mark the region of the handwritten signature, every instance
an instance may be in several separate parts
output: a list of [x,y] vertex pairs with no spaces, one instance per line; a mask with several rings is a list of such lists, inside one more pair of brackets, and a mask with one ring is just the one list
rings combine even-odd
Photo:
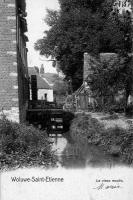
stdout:
[[123,188],[119,185],[106,185],[103,183],[100,184],[100,185],[92,189],[102,190],[103,188],[103,190],[106,189],[118,189]]

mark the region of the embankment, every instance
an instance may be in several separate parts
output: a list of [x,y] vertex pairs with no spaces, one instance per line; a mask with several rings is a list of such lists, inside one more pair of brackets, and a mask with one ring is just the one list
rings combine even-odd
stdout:
[[[70,129],[70,135],[73,139],[74,143],[78,145],[82,151],[90,144],[93,145],[100,147],[107,153],[113,156],[113,157],[117,157],[120,158],[121,162],[127,164],[132,164],[133,162],[133,130],[132,126],[126,127],[127,128],[122,128],[116,125],[113,127],[105,128],[105,125],[97,119],[91,116],[90,114],[81,113],[76,115],[76,116],[72,122]],[[109,119],[107,123],[110,123]]]

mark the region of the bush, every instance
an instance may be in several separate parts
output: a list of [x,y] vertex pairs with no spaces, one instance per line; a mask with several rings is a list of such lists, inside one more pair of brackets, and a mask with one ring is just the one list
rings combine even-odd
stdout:
[[132,117],[133,115],[133,105],[131,104],[127,106],[125,110],[126,116],[128,117]]
[[117,127],[107,129],[103,135],[102,134],[100,145],[102,145],[108,153],[109,153],[115,156],[119,156],[120,157],[122,161],[129,164],[133,162],[133,141],[132,128],[126,129],[128,130],[115,126]]
[[97,121],[98,120],[93,118],[89,115],[83,114],[78,114],[75,119],[74,119],[70,128],[70,132],[72,137],[74,141],[80,143],[78,144],[83,144],[89,141],[87,140],[93,137],[94,138],[95,136],[95,143],[99,142],[98,141],[98,139],[101,134],[104,130],[104,128],[102,124]]
[[64,111],[63,116],[63,122],[64,132],[69,131],[70,126],[71,124],[72,119],[73,121],[74,115],[73,113],[68,111]]
[[116,113],[114,113],[110,115],[105,117],[102,117],[101,120],[115,120],[119,119],[119,115]]
[[42,165],[46,167],[49,166],[54,166],[56,163],[56,157],[54,156],[54,152],[51,151],[51,147],[49,139],[47,136],[46,132],[42,131],[39,130],[32,126],[27,126],[24,124],[20,124],[12,122],[11,122],[4,117],[0,120],[0,167],[2,168],[6,166],[9,167],[21,166]]
[[104,151],[109,154],[120,157],[120,160],[124,162],[129,164],[133,162],[133,136],[132,131],[133,133],[133,129],[131,126],[128,130],[115,126],[117,127],[105,129],[103,125],[100,124],[98,120],[93,118],[89,115],[83,114],[78,114],[74,120],[73,119],[72,124],[70,128],[70,132],[71,136],[74,141],[78,145],[82,152],[86,148],[88,144],[88,143],[93,144],[100,146],[102,146]]

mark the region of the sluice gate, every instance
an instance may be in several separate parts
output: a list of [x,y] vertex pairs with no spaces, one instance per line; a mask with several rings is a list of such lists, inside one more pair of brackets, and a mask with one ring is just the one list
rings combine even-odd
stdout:
[[26,119],[29,124],[33,124],[36,127],[42,130],[46,130],[48,134],[56,134],[63,133],[64,129],[64,123],[63,116],[64,112],[63,109],[57,106],[56,103],[52,102],[47,102],[43,100],[31,100],[33,101],[29,101],[29,107],[28,105],[27,115]]

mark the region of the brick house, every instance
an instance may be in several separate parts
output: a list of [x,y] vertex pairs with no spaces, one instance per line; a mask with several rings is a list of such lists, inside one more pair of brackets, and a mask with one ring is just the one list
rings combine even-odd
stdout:
[[26,5],[25,0],[0,0],[0,113],[3,109],[4,115],[5,113],[10,120],[24,122],[26,117],[26,110],[29,96],[28,87],[28,80],[27,59],[27,52],[26,43],[28,39],[25,35],[25,33],[27,30],[27,26],[25,18],[26,16],[25,9]]

